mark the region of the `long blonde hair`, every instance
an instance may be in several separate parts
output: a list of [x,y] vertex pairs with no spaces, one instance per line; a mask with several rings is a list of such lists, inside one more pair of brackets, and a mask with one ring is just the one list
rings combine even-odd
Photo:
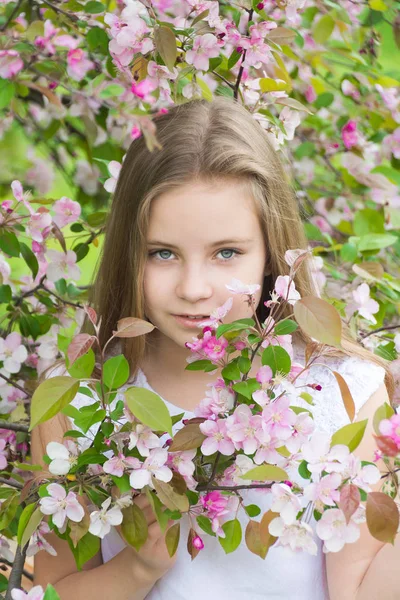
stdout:
[[[106,234],[98,266],[93,276],[89,299],[89,303],[102,318],[100,341],[102,346],[110,338],[118,320],[125,317],[134,316],[144,319],[143,281],[146,258],[146,237],[151,203],[158,195],[190,182],[218,183],[222,180],[240,180],[249,186],[256,203],[268,250],[270,275],[265,278],[261,301],[257,310],[259,319],[264,320],[268,314],[263,301],[268,300],[278,275],[289,275],[289,267],[283,258],[287,249],[308,248],[297,200],[290,182],[289,170],[272,145],[267,134],[247,110],[236,101],[223,97],[215,97],[211,103],[205,100],[193,100],[173,107],[166,113],[155,118],[157,140],[161,146],[149,152],[143,136],[133,141],[123,162],[106,225]],[[385,382],[390,396],[393,392],[393,378],[385,361],[360,345],[351,335],[344,323],[343,350],[330,350],[330,354],[353,355],[369,360],[385,368],[386,374]],[[144,354],[146,341],[145,336],[122,339],[122,351],[130,364],[131,377],[135,376]],[[308,263],[306,260],[296,274],[295,282],[301,296],[317,295]],[[86,317],[81,332],[93,333],[93,327]],[[298,335],[305,343],[312,340],[301,331]],[[291,313],[292,307],[288,304],[286,314]]]

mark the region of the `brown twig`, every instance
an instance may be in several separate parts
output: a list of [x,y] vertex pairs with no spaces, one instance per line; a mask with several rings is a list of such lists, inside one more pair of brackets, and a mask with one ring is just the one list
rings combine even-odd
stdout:
[[12,569],[9,577],[9,581],[7,590],[5,600],[12,600],[11,591],[16,588],[21,588],[21,581],[25,563],[26,553],[28,546],[29,542],[28,542],[22,550],[19,544],[16,549],[15,556]]
[[29,426],[20,424],[21,423],[11,423],[7,421],[3,420],[0,420],[0,429],[5,429],[13,431],[18,431],[28,433],[29,431]]
[[9,480],[5,479],[7,478],[0,477],[0,483],[4,483],[5,484],[10,485],[10,487],[14,487],[15,489],[22,490],[24,486],[21,483]]
[[360,336],[360,339],[364,339],[372,335],[382,331],[386,331],[391,330],[398,329],[400,328],[400,324],[392,326],[383,326],[367,333]]

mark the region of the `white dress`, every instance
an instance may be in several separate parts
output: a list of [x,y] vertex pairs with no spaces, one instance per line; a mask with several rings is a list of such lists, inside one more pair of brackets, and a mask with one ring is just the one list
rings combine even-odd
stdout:
[[[204,600],[205,595],[208,600],[254,600],[261,598],[272,600],[329,600],[326,578],[325,556],[322,550],[322,542],[315,536],[318,547],[318,554],[313,556],[305,552],[294,552],[286,547],[271,547],[264,560],[250,552],[245,545],[244,536],[238,549],[227,556],[216,538],[203,534],[204,548],[192,562],[186,548],[188,529],[188,517],[184,516],[181,521],[181,533],[176,562],[170,571],[157,582],[145,599],[152,600]],[[300,399],[292,403],[312,410],[316,427],[331,434],[349,422],[335,377],[325,365],[313,365],[302,382],[319,383],[322,387],[322,391],[314,391],[310,388],[303,389],[312,394],[316,406],[311,406]],[[339,358],[325,358],[324,362],[344,377],[354,398],[357,413],[370,396],[377,390],[384,380],[385,370],[373,363],[354,357]],[[101,540],[101,550],[104,563],[110,560],[125,547],[125,543],[114,528]],[[263,509],[261,515],[271,507],[269,493],[262,490],[249,490],[244,494],[245,504],[256,503]],[[128,386],[136,385],[152,390],[143,372],[139,370],[136,380]],[[78,408],[93,402],[89,397],[79,393],[71,403]],[[185,411],[165,400],[165,402],[172,416]],[[244,532],[248,519],[241,509],[238,514]],[[98,423],[87,432],[87,436],[94,436],[98,428]],[[83,442],[79,442],[82,449],[91,442],[80,437]],[[185,418],[194,417],[193,413],[186,411]],[[180,428],[178,423],[173,428],[174,433]],[[124,398],[118,395],[113,402]],[[313,518],[309,525],[316,527]],[[113,452],[104,453],[111,458]]]

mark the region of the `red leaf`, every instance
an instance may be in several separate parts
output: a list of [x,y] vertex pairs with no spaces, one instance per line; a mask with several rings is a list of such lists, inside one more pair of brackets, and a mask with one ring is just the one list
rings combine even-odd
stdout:
[[382,542],[388,542],[393,543],[396,536],[399,525],[399,512],[397,506],[392,498],[381,492],[370,492],[367,497],[366,512],[367,525],[372,536],[376,539]]
[[127,318],[120,319],[117,323],[117,331],[114,331],[113,333],[115,337],[135,337],[146,334],[150,332],[154,329],[154,325],[148,322],[138,318],[132,317],[125,317]]
[[67,355],[69,360],[70,366],[81,356],[85,354],[91,347],[97,338],[94,336],[84,333],[82,333],[75,336],[72,341],[68,347]]
[[355,406],[353,398],[348,386],[344,378],[336,371],[332,371],[336,379],[339,386],[345,408],[349,418],[352,423],[355,416]]
[[343,512],[346,518],[346,522],[349,523],[351,517],[355,512],[359,506],[361,499],[359,490],[357,486],[353,484],[349,484],[344,486],[341,490],[340,494],[339,507]]
[[84,309],[89,318],[93,325],[96,325],[97,321],[97,314],[95,310],[89,306],[88,305],[84,305]]
[[393,439],[388,436],[376,436],[374,435],[377,445],[379,449],[385,456],[392,457],[397,456],[400,452],[400,451]]

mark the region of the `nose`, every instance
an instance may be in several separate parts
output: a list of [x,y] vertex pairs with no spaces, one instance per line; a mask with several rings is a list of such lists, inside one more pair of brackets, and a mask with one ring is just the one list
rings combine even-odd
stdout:
[[180,271],[179,279],[176,288],[176,293],[179,298],[187,301],[193,304],[211,297],[213,293],[213,288],[208,271],[207,270],[198,265],[184,265]]

